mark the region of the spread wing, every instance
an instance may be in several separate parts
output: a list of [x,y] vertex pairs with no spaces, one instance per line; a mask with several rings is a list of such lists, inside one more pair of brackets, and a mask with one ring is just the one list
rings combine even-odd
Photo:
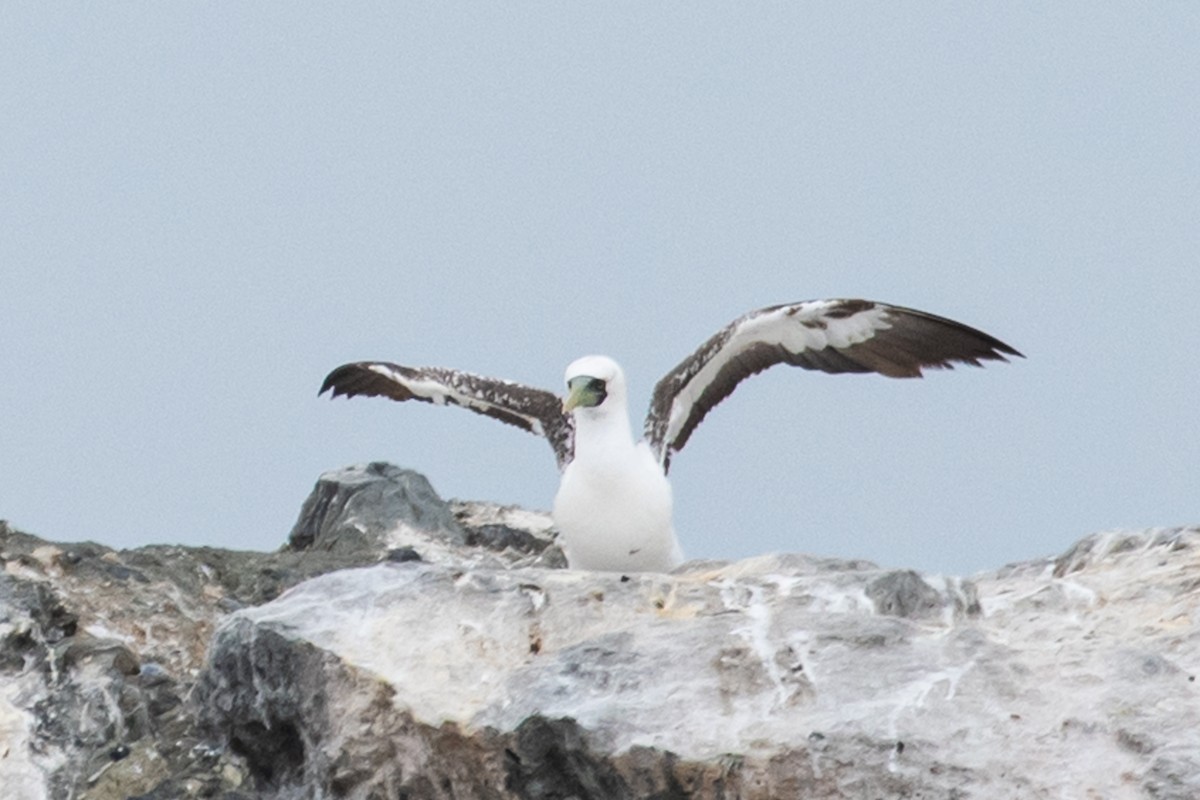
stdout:
[[858,299],[812,300],[766,308],[747,313],[718,332],[656,384],[645,426],[645,437],[666,472],[672,455],[684,446],[693,431],[709,411],[729,395],[743,379],[780,363],[831,373],[876,373],[895,378],[921,377],[922,367],[951,368],[955,362],[981,366],[987,360],[1007,361],[1005,355],[1023,357],[1018,351],[988,334],[948,319],[916,310]]
[[319,394],[332,390],[331,396],[383,396],[398,401],[414,400],[442,405],[459,406],[545,437],[553,448],[560,470],[572,459],[574,432],[572,418],[562,413],[562,400],[551,392],[508,381],[488,378],[446,368],[428,367],[413,368],[386,362],[367,361],[347,364],[337,367],[325,378]]

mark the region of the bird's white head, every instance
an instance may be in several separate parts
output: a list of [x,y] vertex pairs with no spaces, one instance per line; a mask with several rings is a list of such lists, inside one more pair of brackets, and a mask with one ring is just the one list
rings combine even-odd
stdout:
[[624,375],[618,364],[609,357],[592,355],[577,359],[568,366],[565,375],[567,394],[563,402],[564,413],[584,413],[590,415],[602,415],[611,410],[623,411],[626,404],[626,385]]

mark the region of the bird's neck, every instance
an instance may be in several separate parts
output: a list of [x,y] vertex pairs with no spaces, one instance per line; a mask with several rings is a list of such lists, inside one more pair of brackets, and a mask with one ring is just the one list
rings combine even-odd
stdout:
[[576,415],[575,457],[591,460],[601,460],[625,458],[635,447],[628,416],[624,413],[615,413],[607,408],[604,413],[585,412]]

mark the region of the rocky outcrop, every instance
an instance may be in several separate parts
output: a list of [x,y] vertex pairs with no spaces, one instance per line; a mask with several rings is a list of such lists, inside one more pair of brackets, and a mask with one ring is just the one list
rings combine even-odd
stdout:
[[388,465],[372,464],[327,474],[318,482],[284,548],[274,554],[162,545],[119,551],[94,543],[51,543],[20,532],[0,521],[0,783],[0,798],[7,800],[85,798],[259,797],[253,764],[201,728],[193,691],[218,620],[233,612],[273,600],[290,587],[324,573],[374,564],[424,559],[443,561],[458,551],[466,562],[501,569],[508,565],[564,563],[544,515],[482,503],[444,502],[421,475]]
[[421,476],[382,464],[323,475],[283,550],[269,554],[166,547],[117,552],[95,545],[50,545],[1,526],[0,627],[0,786],[12,797],[521,798],[1051,798],[1200,798],[1200,529],[1097,534],[1059,558],[1012,565],[967,581],[880,569],[868,563],[773,555],[730,564],[693,562],[670,575],[619,575],[565,571],[544,515],[482,504],[443,504]]

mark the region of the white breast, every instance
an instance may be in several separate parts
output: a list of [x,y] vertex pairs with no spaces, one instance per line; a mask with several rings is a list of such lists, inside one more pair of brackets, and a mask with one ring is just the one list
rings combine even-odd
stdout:
[[581,453],[565,468],[554,504],[553,514],[569,564],[574,569],[634,572],[668,570],[682,562],[682,554],[672,527],[672,502],[670,485],[644,442],[633,445],[631,441],[626,447],[611,447],[583,458]]

